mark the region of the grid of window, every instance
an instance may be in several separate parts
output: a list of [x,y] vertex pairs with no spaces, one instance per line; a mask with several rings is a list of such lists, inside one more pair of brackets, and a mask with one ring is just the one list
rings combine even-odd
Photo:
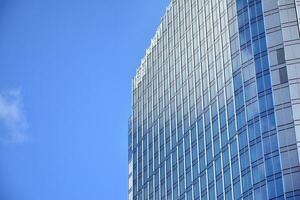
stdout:
[[151,44],[133,82],[133,112],[129,122],[129,162],[132,169],[129,174],[129,179],[133,181],[129,188],[130,199],[227,199],[284,199],[282,176],[278,145],[267,48],[261,0],[173,0],[168,8],[160,26]]

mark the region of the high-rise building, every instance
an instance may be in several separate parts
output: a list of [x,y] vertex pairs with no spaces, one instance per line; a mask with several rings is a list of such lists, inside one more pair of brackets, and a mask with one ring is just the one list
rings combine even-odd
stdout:
[[300,199],[300,30],[300,0],[173,0],[167,10],[133,80],[132,91],[132,115],[129,122],[129,200],[156,199],[205,200],[226,199],[254,199],[258,200],[271,199]]

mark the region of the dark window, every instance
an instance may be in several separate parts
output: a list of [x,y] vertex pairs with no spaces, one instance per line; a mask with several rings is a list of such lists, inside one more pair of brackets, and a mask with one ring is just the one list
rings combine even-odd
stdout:
[[277,50],[277,58],[278,64],[282,64],[285,63],[285,56],[284,49],[282,48],[278,49]]
[[283,83],[287,83],[288,82],[287,71],[286,67],[282,67],[284,68],[280,68],[279,71],[280,83],[282,84]]

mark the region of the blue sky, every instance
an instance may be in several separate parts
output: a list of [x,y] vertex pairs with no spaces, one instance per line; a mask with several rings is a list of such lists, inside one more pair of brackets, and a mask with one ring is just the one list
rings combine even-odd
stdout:
[[0,199],[9,200],[71,200],[127,199],[127,121],[130,114],[131,96],[131,79],[155,32],[169,0],[134,0],[128,1],[120,0],[110,1],[88,0],[0,0],[0,7],[0,189]]

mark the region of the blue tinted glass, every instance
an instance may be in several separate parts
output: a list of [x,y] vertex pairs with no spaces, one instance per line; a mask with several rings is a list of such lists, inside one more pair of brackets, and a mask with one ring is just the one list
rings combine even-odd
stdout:
[[178,130],[178,141],[179,141],[183,138],[182,127],[178,127],[177,132]]
[[178,145],[178,156],[180,159],[183,155],[183,145],[182,140]]
[[226,124],[226,117],[225,110],[221,112],[220,115],[220,126],[221,128],[225,126]]
[[199,118],[197,123],[199,135],[201,135],[203,132],[203,122],[202,118]]
[[204,142],[204,138],[202,135],[199,139],[199,149],[200,153],[203,152],[204,152],[205,147]]
[[189,134],[186,134],[185,137],[185,151],[187,151],[190,147],[190,139]]
[[251,23],[251,32],[253,37],[257,36],[258,34],[258,27],[256,22],[252,22],[254,23]]
[[235,183],[234,186],[234,199],[239,199],[241,195],[240,182],[239,181]]
[[255,60],[255,64],[256,74],[260,73],[262,70],[262,66],[261,59],[260,58],[256,58]]
[[212,151],[212,147],[209,147],[207,150],[207,162],[210,163],[211,162],[213,158]]
[[269,68],[269,64],[267,55],[266,55],[261,58],[262,64],[262,69],[264,70],[268,70]]
[[263,164],[260,164],[258,165],[252,168],[254,169],[252,170],[253,176],[253,184],[256,184],[260,182],[264,179],[265,175],[264,168]]
[[265,29],[264,31],[264,25],[263,20],[260,20],[257,22],[258,26],[258,33],[260,34],[264,33]]
[[206,138],[206,145],[210,144],[211,142],[211,131],[210,127],[207,127],[205,135],[206,136],[205,140]]
[[241,161],[241,170],[245,170],[248,166],[249,168],[250,163],[249,160],[248,151],[246,151],[242,154],[241,155],[240,157]]
[[199,183],[198,182],[194,182],[194,188],[193,186],[194,192],[194,197],[197,198],[199,197]]
[[227,148],[226,150],[224,150],[222,154],[223,156],[223,164],[225,167],[228,163],[229,165],[229,153]]
[[267,187],[268,185],[268,190],[269,198],[271,199],[276,197],[276,188],[273,180],[269,181],[268,180]]
[[227,106],[228,118],[230,118],[234,116],[234,105],[232,101],[231,102],[227,104]]
[[182,195],[184,193],[185,187],[184,179],[182,178],[180,181],[180,194]]
[[257,54],[260,53],[260,51],[259,40],[255,40],[254,42],[253,40],[253,52],[255,56]]
[[263,199],[261,200],[266,199],[267,199],[266,192],[266,188],[267,187],[263,186],[262,187],[255,189],[254,196],[255,194],[255,199]]
[[259,96],[259,104],[260,112],[262,112],[266,111],[266,101],[265,96],[261,96],[260,98]]
[[222,192],[222,179],[221,178],[217,180],[217,193],[219,196]]
[[234,89],[235,91],[239,89],[241,86],[242,88],[242,82],[243,84],[242,79],[241,73],[238,73],[238,74],[234,76],[233,81],[234,85]]
[[216,120],[214,120],[212,124],[213,131],[213,135],[215,136],[218,135],[218,127],[219,129],[218,125],[218,121]]
[[186,173],[186,187],[189,187],[191,184],[191,175],[190,171]]
[[282,178],[280,177],[281,178],[277,178],[275,181],[276,186],[276,190],[277,196],[279,196],[283,195],[283,187]]
[[235,98],[236,104],[236,108],[237,110],[241,108],[244,104],[243,93],[242,92],[238,92],[240,93],[236,94],[236,100]]
[[195,162],[194,166],[193,164],[193,178],[195,181],[198,177],[198,162]]
[[280,162],[279,156],[275,156],[274,158],[273,156],[273,160],[274,172],[275,174],[280,172],[281,171]]
[[256,17],[256,14],[255,5],[251,5],[249,8],[250,12],[250,19],[252,19]]
[[233,119],[229,124],[229,134],[230,138],[234,136],[236,133],[235,122]]
[[262,52],[267,50],[267,46],[265,37],[263,37],[259,39],[260,47],[260,51]]
[[237,144],[236,140],[233,140],[230,145],[230,147],[231,157],[235,157],[236,156],[238,152],[237,151]]
[[200,180],[201,182],[201,189],[202,191],[206,189],[206,175],[204,172],[203,176],[202,174]]
[[237,9],[240,10],[246,6],[247,4],[247,0],[237,0]]
[[257,87],[258,93],[260,93],[264,91],[265,90],[264,85],[263,77],[261,76],[257,78]]
[[239,135],[239,149],[242,149],[247,146],[248,143],[246,131],[244,131],[240,134]]
[[241,45],[243,45],[248,42],[250,41],[251,37],[250,33],[250,29],[248,28],[244,29],[246,30],[241,31],[240,35],[240,39]]
[[242,62],[244,63],[248,61],[248,60],[252,58],[252,48],[250,44],[249,46],[245,47],[242,49],[241,50]]
[[261,1],[257,1],[256,4],[256,10],[257,16],[261,16],[263,14],[262,11],[262,6]]
[[267,110],[273,109],[274,108],[273,101],[272,93],[270,93],[266,95],[266,106]]
[[[263,139],[264,145],[264,150],[265,154],[271,153],[272,151],[272,145],[274,144],[271,144],[272,140],[271,141],[272,136],[268,136],[270,137],[266,137]],[[276,143],[277,145],[277,142]]]
[[270,159],[272,158],[268,159],[265,161],[266,169],[266,175],[269,176],[273,174],[273,168],[272,159]]
[[242,178],[243,193],[247,191],[251,188],[251,178],[250,173],[247,173],[243,175]]
[[225,188],[227,188],[231,183],[230,171],[228,170],[227,169],[224,173],[224,180]]
[[264,86],[265,90],[267,90],[271,88],[271,85],[270,74],[265,74],[264,77]]
[[237,115],[237,126],[238,130],[244,126],[246,125],[246,123],[245,110],[244,109],[238,114]]
[[221,134],[221,138],[222,146],[225,146],[228,142],[227,133],[227,129],[224,129]]
[[274,113],[270,114],[269,113],[268,118],[269,124],[268,125],[270,130],[272,130],[276,128],[276,125]]

